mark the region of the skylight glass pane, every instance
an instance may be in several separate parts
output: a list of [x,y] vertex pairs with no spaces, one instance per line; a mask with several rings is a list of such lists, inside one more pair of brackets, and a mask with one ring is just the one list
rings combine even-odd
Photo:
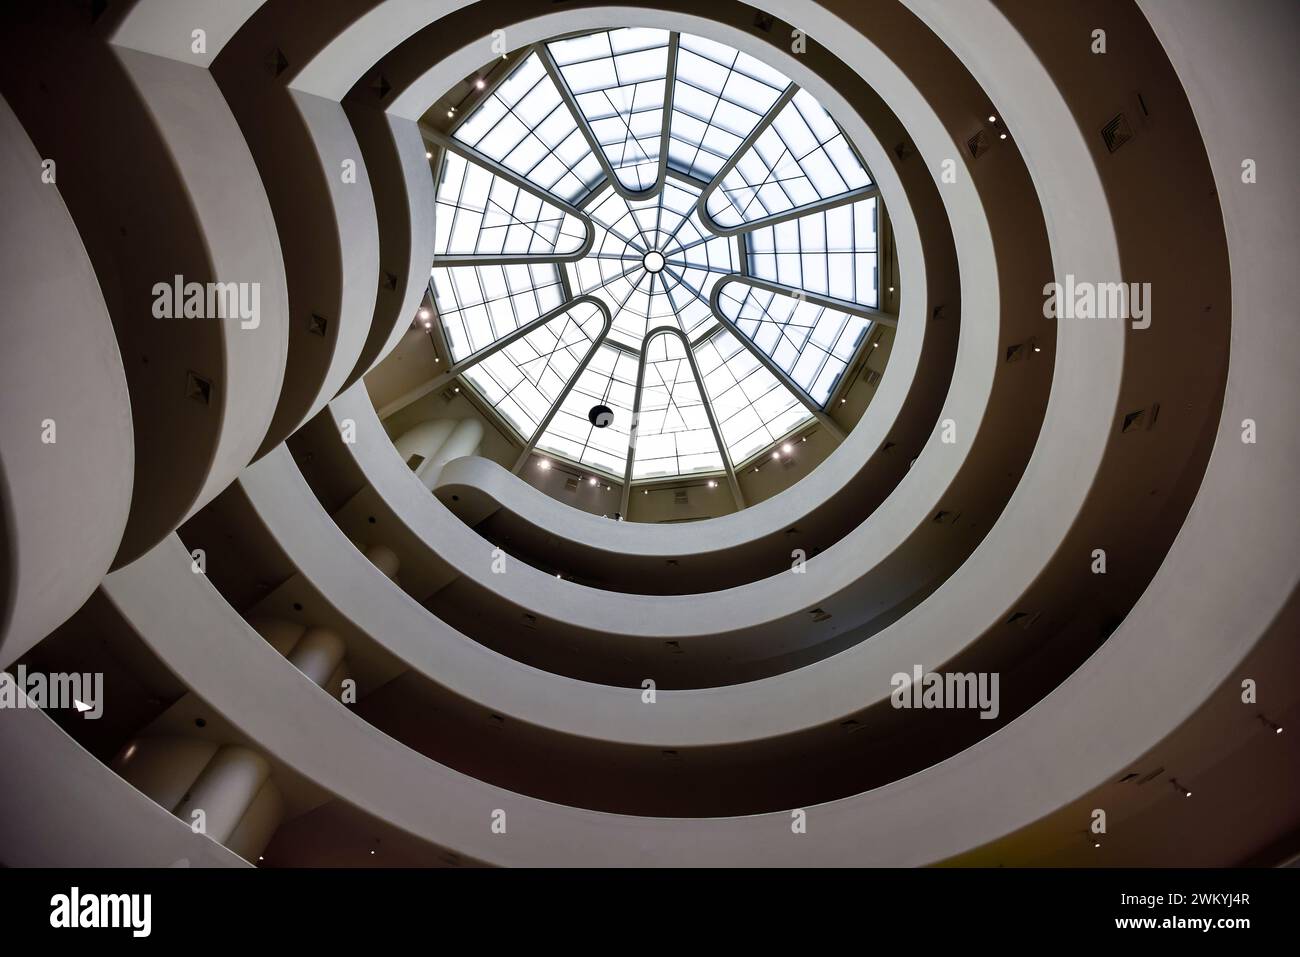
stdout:
[[431,271],[434,290],[434,301],[453,362],[459,361],[485,348],[543,314],[562,305],[563,293],[557,264],[534,264],[434,267]]
[[812,213],[753,231],[747,241],[750,274],[755,277],[875,309],[879,303],[877,280],[877,199],[871,198]]
[[683,343],[677,335],[665,334],[652,337],[646,344],[645,367],[636,434],[633,479],[642,479],[723,470],[724,463],[708,420],[708,414]]
[[[618,482],[627,470],[639,481],[712,471],[762,455],[812,418],[808,409],[828,403],[871,324],[860,312],[878,307],[877,202],[868,172],[828,112],[781,73],[732,47],[700,37],[640,28],[599,31],[554,41],[524,57],[499,87],[475,105],[453,136],[465,146],[444,161],[438,180],[433,293],[453,362],[461,362],[465,381],[525,443],[551,418],[536,448]],[[598,307],[554,317],[488,357],[486,349],[552,311],[578,308],[563,298],[589,296],[609,309],[610,327],[601,339]],[[647,350],[639,443],[629,470],[628,435],[642,350]],[[614,423],[597,429],[587,417],[595,404],[613,408]],[[711,183],[706,227],[698,211],[704,183]],[[512,174],[534,185],[554,203],[517,187]],[[743,242],[714,234],[719,228],[746,232]],[[630,201],[622,195],[656,188],[653,195]],[[710,408],[716,413],[722,448],[709,423]],[[700,379],[691,375],[690,356],[696,357]],[[710,308],[716,292],[721,316]]]
[[870,176],[829,114],[810,94],[800,89],[725,176],[706,202],[708,213],[721,228],[732,228],[830,200],[871,184]]
[[541,188],[566,201],[572,202],[586,194],[603,175],[600,165],[537,54],[532,53],[520,63],[492,94],[484,99],[454,132],[454,138],[475,149]]
[[626,28],[549,43],[548,48],[596,140],[620,183],[634,193],[651,188],[658,179],[669,44],[669,31],[643,28]]
[[775,103],[789,83],[787,78],[746,54],[719,43],[683,33],[680,38],[673,98],[668,162],[673,168],[707,182],[713,178]]
[[812,416],[795,395],[743,346],[728,329],[721,329],[694,349],[696,361],[731,460],[737,466],[810,420]]
[[[655,198],[630,202],[608,186],[587,208],[596,235],[591,253],[578,262],[565,265],[575,294],[591,294],[606,303],[613,318],[610,338],[630,348],[639,349],[647,332],[662,325],[683,330],[689,336],[701,330],[713,319],[708,299],[718,278],[738,270],[733,242],[705,232],[695,211],[700,191],[681,182],[667,181]],[[663,254],[664,267],[656,273],[645,268],[645,255],[653,250]]]
[[488,169],[451,151],[445,151],[436,197],[435,216],[435,255],[449,257],[490,256],[547,256],[572,254],[581,249],[586,237],[586,230],[581,220],[557,206],[519,187]]
[[464,377],[478,393],[514,430],[521,440],[529,440],[593,346],[603,327],[603,315],[595,305],[582,301],[466,369]]
[[[619,481],[623,478],[626,463],[638,364],[637,356],[602,342],[538,442],[537,447],[599,471]],[[613,421],[607,426],[598,429],[590,422],[589,413],[595,405],[605,405],[613,411]]]
[[722,314],[776,363],[817,405],[824,406],[870,324],[865,318],[732,280],[723,287],[718,305]]

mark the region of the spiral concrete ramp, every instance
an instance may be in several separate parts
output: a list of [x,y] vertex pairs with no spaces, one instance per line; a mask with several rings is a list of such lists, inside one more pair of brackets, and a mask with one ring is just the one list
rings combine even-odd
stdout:
[[[771,0],[765,12],[737,2],[589,3],[139,0],[102,3],[10,3],[0,15],[4,329],[0,462],[4,564],[0,664],[12,675],[0,717],[0,863],[9,866],[567,866],[1276,865],[1300,852],[1300,710],[1300,531],[1292,503],[1300,457],[1300,335],[1291,304],[1297,246],[1295,4],[1206,0]],[[691,255],[620,239],[641,260],[650,292],[631,356],[633,407],[604,406],[630,451],[608,468],[547,438],[635,302],[577,282],[619,228],[594,197],[646,209],[689,193],[701,248],[729,250],[716,295],[685,306]],[[790,106],[816,101],[871,181],[728,224],[726,198]],[[676,119],[700,96],[686,63],[706,49],[785,77],[712,171],[682,162]],[[823,398],[727,308],[731,295],[786,297],[866,327]],[[490,142],[526,109],[522,98],[473,143],[465,132],[533,68],[562,94],[548,120],[575,128],[567,175],[597,183],[580,199]],[[547,415],[523,430],[477,372],[526,346],[560,317],[590,339]],[[475,304],[451,303],[438,271],[513,269],[560,277],[505,329],[491,307],[491,344],[463,345]],[[787,402],[792,426],[738,452],[708,358],[725,343]],[[812,288],[809,222],[817,221],[833,273],[836,212],[872,209],[871,302]],[[596,116],[565,55],[632,36],[667,58],[663,76],[604,91],[612,112]],[[692,473],[679,438],[676,472],[638,472],[679,387],[647,384],[671,362],[694,397],[682,428],[718,456]],[[557,230],[540,248],[457,251],[444,219],[477,208],[482,243],[499,189],[515,197],[502,223]],[[95,712],[38,700],[18,675],[84,675]],[[798,234],[801,280],[757,274],[765,240]],[[494,183],[490,197],[445,198],[451,174],[469,164]],[[653,317],[657,280],[672,312]],[[529,136],[560,156],[541,124]]]

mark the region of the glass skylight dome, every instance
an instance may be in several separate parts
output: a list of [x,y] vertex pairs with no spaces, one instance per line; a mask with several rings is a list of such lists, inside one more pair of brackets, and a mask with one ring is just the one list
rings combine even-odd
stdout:
[[452,370],[524,445],[520,466],[537,450],[626,484],[686,475],[734,472],[824,411],[878,313],[876,190],[869,173],[837,124],[812,96],[758,59],[711,40],[664,30],[635,28],[603,31],[537,44],[439,143],[432,294]]

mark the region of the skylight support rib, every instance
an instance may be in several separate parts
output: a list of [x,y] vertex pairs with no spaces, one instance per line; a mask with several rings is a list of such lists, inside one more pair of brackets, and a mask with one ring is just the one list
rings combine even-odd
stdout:
[[745,223],[740,226],[728,229],[717,226],[709,220],[709,226],[716,229],[719,235],[729,236],[755,232],[760,229],[821,212],[873,197],[879,196],[879,187],[874,183],[819,202],[795,208],[782,213]]
[[636,460],[636,445],[639,438],[643,396],[645,392],[645,378],[651,341],[660,336],[669,335],[674,337],[681,343],[717,449],[726,474],[729,487],[738,508],[745,508],[744,498],[738,483],[734,466],[713,409],[690,342],[681,330],[670,326],[660,326],[648,332],[643,341],[638,368],[637,386],[632,424],[629,434],[629,443],[620,514],[627,516]]
[[739,485],[735,467],[720,428],[702,376],[700,372],[692,345],[681,331],[673,330],[683,343],[690,366],[702,398],[708,420],[725,467],[728,483],[738,510],[747,507]]
[[[602,331],[593,341],[591,347],[576,368],[563,389],[525,444],[521,453],[512,469],[512,474],[518,475],[523,468],[541,438],[592,360],[597,353],[608,334],[611,324],[610,314],[604,304],[596,301],[604,316]],[[580,297],[581,301],[589,301],[591,297]],[[565,308],[573,304],[569,302]]]
[[674,93],[675,89],[680,34],[676,31],[672,31],[669,36],[668,57],[663,109],[658,171],[654,187],[645,195],[652,195],[662,190],[668,170],[668,161]]
[[[490,346],[451,365],[442,373],[433,379],[428,391],[433,392],[438,390],[468,369],[474,366],[540,327],[554,318],[581,303],[589,303],[597,307],[605,319],[605,327],[601,334],[602,339],[611,321],[607,306],[597,298],[589,296],[579,296],[568,299],[560,306],[545,313],[498,340]],[[431,330],[441,330],[441,322],[434,322]]]
[[685,184],[697,190],[702,190],[708,183],[699,178],[685,173],[671,166],[667,167],[665,175],[665,181],[671,179]]
[[743,230],[727,231],[718,226],[709,215],[706,208],[707,200],[732,170],[740,159],[757,141],[762,134],[769,128],[786,105],[792,100],[800,89],[793,81],[785,90],[708,184],[702,190],[697,203],[697,215],[706,228],[718,235],[732,235]]
[[[627,200],[650,198],[661,189],[666,174],[673,79],[677,61],[677,33],[661,29],[622,28],[552,41],[538,48],[546,53],[543,62],[615,190]],[[638,34],[660,37],[643,47],[625,45],[630,36]],[[644,128],[653,109],[661,110],[661,121],[656,127],[657,136]],[[646,68],[645,55],[663,62],[648,74],[637,74]],[[592,40],[603,41],[603,49],[574,50]],[[639,106],[644,95],[659,96],[659,105]],[[628,185],[620,176],[634,168],[634,183]],[[652,170],[652,182],[641,185]],[[658,149],[660,155],[652,157],[653,149]]]
[[701,199],[700,219],[719,235],[729,235],[740,230],[751,230],[826,209],[842,200],[861,199],[873,194],[874,183],[861,158],[842,129],[819,102],[805,91],[799,89],[749,147],[729,158],[729,169],[715,177]]
[[598,159],[592,151],[543,62],[542,51],[533,50],[517,63],[492,95],[481,100],[452,134],[452,139],[494,159],[557,198],[573,204],[604,175]]
[[431,289],[449,352],[447,361],[456,362],[469,358],[542,315],[561,306],[565,300],[560,279],[561,268],[555,263],[530,262],[516,265],[480,264],[469,266],[443,266],[435,264],[431,271]]
[[644,386],[647,346],[652,333],[648,333],[643,340],[641,352],[639,358],[633,413],[629,432],[624,475],[620,503],[620,514],[626,518],[630,504],[631,487],[635,460],[635,451]]
[[[719,282],[715,286],[711,300],[711,307],[714,315],[753,356],[790,390],[817,420],[838,441],[843,441],[845,433],[820,406],[816,404],[798,384],[768,355],[733,322],[727,318],[719,307],[719,299],[726,282]],[[735,281],[750,281],[742,277],[738,277]]]
[[[767,290],[868,319],[873,322],[892,327],[897,327],[897,316],[878,309],[807,291],[803,289],[770,281],[747,275],[728,276],[726,281],[750,286],[754,288]],[[715,293],[724,284],[720,281],[715,288]],[[715,299],[714,307],[717,312]]]
[[[576,205],[540,188],[496,160],[461,141],[453,139],[421,122],[420,131],[424,140],[444,150],[456,153],[466,159],[482,166],[521,189],[580,218],[584,216],[582,210]],[[584,221],[589,223],[589,218]]]
[[[561,97],[600,166],[609,184],[621,195],[628,199],[637,199],[649,194],[632,194],[621,184],[605,153],[571,92],[546,44],[539,44],[537,50],[540,59],[547,73],[558,90]],[[591,195],[596,193],[598,189],[592,188]]]
[[723,328],[721,324],[715,320],[713,324],[707,327],[690,343],[693,350],[701,344],[709,339],[721,328]]

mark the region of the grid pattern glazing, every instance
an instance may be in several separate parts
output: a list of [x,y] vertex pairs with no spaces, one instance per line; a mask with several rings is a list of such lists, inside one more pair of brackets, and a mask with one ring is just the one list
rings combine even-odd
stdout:
[[735,228],[840,197],[849,192],[872,185],[870,176],[834,120],[808,92],[800,89],[742,155],[705,202],[710,217],[723,229]]
[[587,124],[620,184],[633,193],[653,188],[658,177],[669,55],[669,31],[643,28],[626,28],[551,42],[547,47]]
[[633,480],[723,470],[724,462],[710,426],[704,400],[682,340],[674,334],[652,334],[645,344],[644,371],[635,437]]
[[491,158],[535,185],[565,201],[573,202],[588,192],[602,177],[601,166],[536,52],[528,55],[494,91],[479,104],[453,134],[455,139]]
[[[627,457],[630,426],[634,403],[639,356],[603,342],[564,400],[537,444],[539,450],[549,452],[597,470],[616,480],[622,481]],[[613,411],[612,423],[602,428],[595,427],[589,418],[589,412],[595,405],[605,405]]]
[[720,293],[719,307],[722,314],[774,361],[816,404],[824,406],[870,324],[866,318],[737,281],[728,281]]
[[504,419],[524,441],[529,441],[551,407],[558,400],[584,358],[594,346],[603,326],[603,314],[591,302],[579,302],[467,369],[463,375],[484,401]]
[[517,329],[562,304],[564,296],[557,265],[551,263],[436,267],[431,270],[435,305],[444,330],[452,360],[458,362],[486,348]]
[[672,168],[707,183],[715,176],[776,102],[790,82],[786,77],[745,53],[711,40],[683,34],[680,39],[672,106],[668,162]]
[[871,308],[879,305],[877,281],[877,199],[872,197],[802,216],[753,231],[747,241],[749,272],[754,277]]
[[452,257],[489,256],[561,256],[579,252],[586,238],[586,228],[579,218],[517,186],[480,165],[449,151],[445,157],[436,195],[435,218],[435,256]]
[[787,387],[748,351],[728,329],[722,328],[695,347],[694,352],[701,377],[731,461],[736,467],[812,419],[811,413]]

